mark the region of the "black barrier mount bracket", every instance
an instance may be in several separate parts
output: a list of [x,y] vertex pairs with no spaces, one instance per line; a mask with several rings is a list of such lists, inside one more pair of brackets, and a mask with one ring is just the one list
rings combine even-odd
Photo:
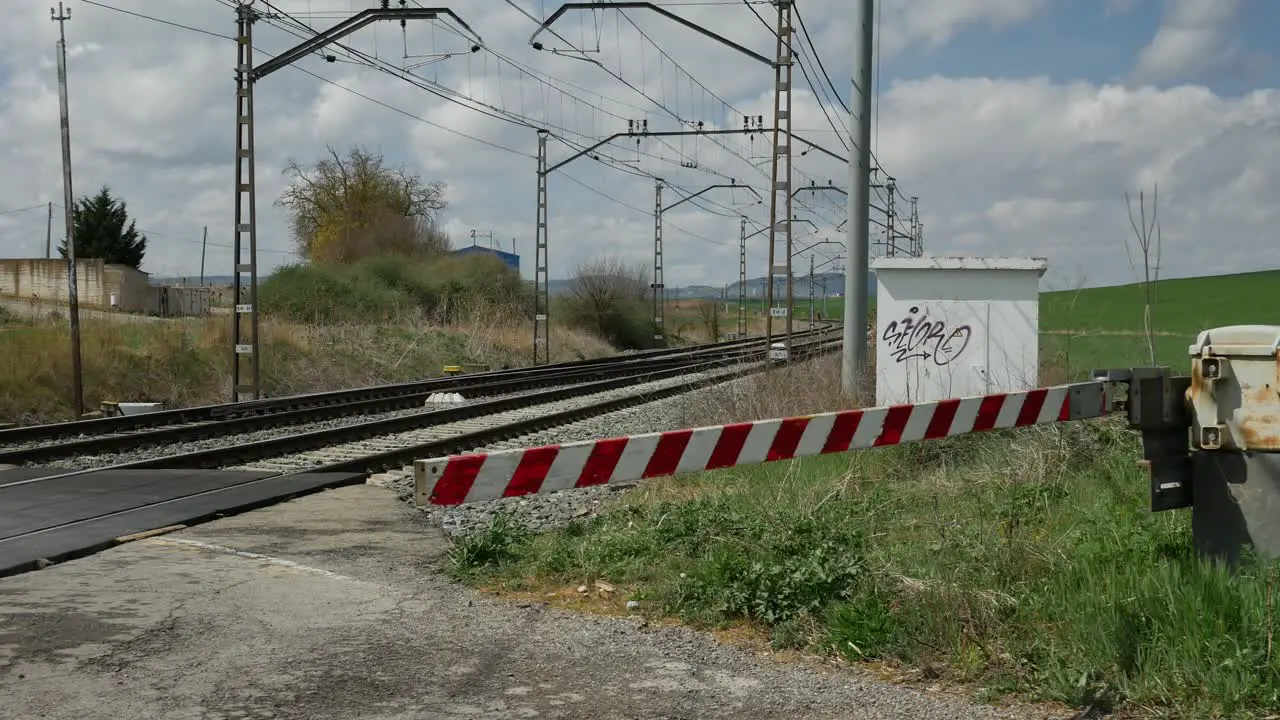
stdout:
[[1192,423],[1186,397],[1191,381],[1190,376],[1173,376],[1169,367],[1142,367],[1118,369],[1094,370],[1093,378],[1128,387],[1128,398],[1117,403],[1117,409],[1125,409],[1129,425],[1142,432],[1143,458],[1140,462],[1150,473],[1150,509],[1154,512],[1191,507],[1193,500],[1191,428]]

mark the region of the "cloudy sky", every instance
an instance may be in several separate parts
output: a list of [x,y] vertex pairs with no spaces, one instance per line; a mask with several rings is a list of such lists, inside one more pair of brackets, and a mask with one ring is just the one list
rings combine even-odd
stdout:
[[[1182,276],[1280,267],[1280,92],[1280,69],[1268,36],[1280,23],[1280,3],[1263,0],[886,0],[879,4],[874,152],[885,172],[897,179],[902,223],[917,195],[927,253],[1049,257],[1048,288],[1131,281],[1125,245],[1131,238],[1123,194],[1159,184],[1164,276]],[[552,165],[641,119],[653,130],[742,128],[744,114],[772,125],[772,70],[761,62],[645,10],[568,12],[534,50],[529,36],[559,4],[550,0],[454,0],[448,5],[480,39],[481,50],[456,21],[381,23],[348,36],[330,64],[314,54],[259,81],[256,92],[259,242],[266,269],[295,261],[284,213],[273,205],[287,179],[281,172],[287,161],[314,162],[325,150],[361,144],[448,186],[449,207],[440,218],[457,244],[469,244],[472,230],[522,254],[524,275],[532,276],[537,128],[547,128]],[[202,229],[209,232],[207,274],[231,270],[233,157],[234,0],[68,0],[69,87],[75,191],[80,195],[109,184],[151,238],[144,269],[161,276],[199,273]],[[768,188],[768,139],[764,134],[620,139],[565,165],[549,177],[551,271],[562,278],[581,260],[607,253],[646,263],[652,256],[655,176],[667,183],[664,206],[716,183]],[[46,1],[0,0],[8,12],[0,33],[0,257],[41,257],[45,242],[47,201],[62,202],[54,24]],[[794,133],[821,147],[796,158],[797,183],[848,185],[844,157],[854,34],[852,1],[799,0],[804,27],[796,53],[817,91],[797,66]],[[663,214],[668,286],[736,280],[739,216],[747,214],[755,229],[768,220],[768,206],[742,188],[712,190]],[[257,63],[376,2],[365,0],[257,0],[267,16],[253,26]],[[659,0],[655,3],[764,56],[774,55],[773,8],[763,0]],[[797,247],[839,236],[845,206],[839,193],[818,191],[797,196]],[[748,257],[753,276],[765,268],[766,235],[756,235]],[[838,245],[816,247],[818,263],[838,258]]]

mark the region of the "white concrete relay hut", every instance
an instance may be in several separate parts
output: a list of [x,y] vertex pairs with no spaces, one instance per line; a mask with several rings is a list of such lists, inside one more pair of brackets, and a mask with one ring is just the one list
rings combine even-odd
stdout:
[[876,405],[905,404],[1024,390],[1039,387],[1039,280],[1048,267],[1044,258],[924,257],[882,257],[871,262],[877,277],[876,320]]

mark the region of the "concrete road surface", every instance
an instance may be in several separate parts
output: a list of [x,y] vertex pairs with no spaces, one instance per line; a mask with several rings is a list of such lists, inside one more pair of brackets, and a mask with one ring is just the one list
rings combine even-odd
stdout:
[[642,627],[633,620],[590,617],[483,598],[443,580],[435,570],[446,547],[443,537],[381,487],[361,486],[332,491],[164,536],[133,542],[97,555],[0,581],[0,719],[239,719],[298,718],[384,720],[487,718],[913,718],[1064,718],[1041,709],[994,709],[949,696],[881,684],[857,672],[788,665],[717,643],[708,636],[676,628]]

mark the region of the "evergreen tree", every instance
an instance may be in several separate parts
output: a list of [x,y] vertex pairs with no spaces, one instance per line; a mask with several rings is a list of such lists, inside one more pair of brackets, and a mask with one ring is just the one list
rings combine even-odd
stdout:
[[[125,201],[112,197],[108,188],[104,186],[94,197],[85,196],[78,200],[73,211],[73,222],[76,258],[100,258],[109,264],[116,264],[139,268],[145,254],[147,239],[136,230],[136,223],[128,218]],[[62,257],[67,257],[65,237],[58,249]]]

